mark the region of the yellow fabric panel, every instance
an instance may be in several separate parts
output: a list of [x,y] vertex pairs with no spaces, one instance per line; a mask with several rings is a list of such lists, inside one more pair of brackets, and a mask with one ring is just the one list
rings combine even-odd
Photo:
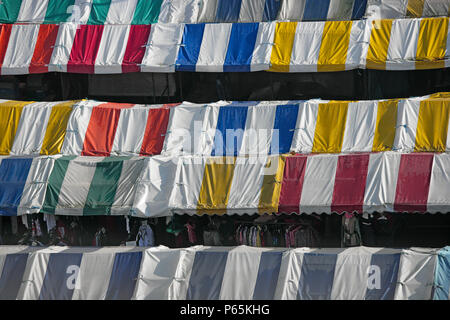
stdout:
[[392,150],[393,145],[396,131],[397,114],[398,106],[398,100],[389,100],[387,101],[382,101],[378,102],[376,128],[373,143],[373,152],[387,151]]
[[435,93],[430,95],[430,99],[450,99],[450,93],[448,92],[442,92],[440,93]]
[[436,99],[431,98],[421,101],[418,120],[418,124],[416,133],[415,152],[445,152],[446,148],[447,137],[449,118],[449,107],[448,100]]
[[69,101],[53,106],[48,123],[40,154],[43,155],[52,155],[59,154],[65,137],[68,120],[71,113],[73,105],[79,101]]
[[406,17],[411,18],[418,18],[422,17],[424,6],[425,0],[408,0],[407,8]]
[[372,21],[372,28],[370,40],[369,47],[366,60],[366,67],[372,69],[377,69],[386,70],[386,65],[387,55],[389,46],[392,27],[392,20],[378,20],[376,21]]
[[312,152],[317,153],[337,153],[341,152],[347,118],[348,102],[339,102],[337,101],[324,104],[319,104],[318,116],[317,117],[315,132]]
[[445,68],[445,62],[444,60],[446,52],[448,28],[448,18],[432,18],[428,19],[422,19],[420,23],[420,28],[417,46],[416,61],[416,69],[422,69]]
[[0,104],[0,155],[9,155],[14,142],[15,137],[16,133],[19,123],[23,107],[34,102],[12,101],[8,101]]
[[221,157],[219,158],[209,158],[206,163],[201,188],[197,205],[197,213],[201,215],[204,214],[226,214],[228,201],[234,173],[236,159],[233,157]]
[[[265,168],[269,168],[273,165],[276,165],[276,173],[271,175],[264,175],[263,183],[261,189],[260,199],[259,204],[259,213],[262,214],[268,213],[269,214],[278,212],[278,208],[281,189],[281,184],[283,176],[285,163],[285,158],[281,156],[277,157],[273,157],[269,158]],[[277,161],[277,164],[273,164],[272,161]]]
[[349,45],[352,25],[352,21],[327,21],[325,24],[322,39],[321,46],[319,54],[317,70],[320,72],[335,71],[345,71],[345,67]]
[[297,22],[280,22],[276,24],[274,40],[274,44],[272,49],[271,58],[271,66],[269,71],[280,72],[289,72],[289,68],[297,25]]

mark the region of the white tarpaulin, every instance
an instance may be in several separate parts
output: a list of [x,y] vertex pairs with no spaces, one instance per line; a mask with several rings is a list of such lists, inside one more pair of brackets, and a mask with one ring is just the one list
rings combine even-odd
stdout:
[[174,105],[147,105],[101,102],[93,100],[54,102],[42,102],[0,101],[0,155],[30,156],[63,154],[69,156],[149,156],[153,155],[176,156],[188,155],[209,156],[262,156],[290,153],[352,153],[385,151],[416,152],[450,152],[450,129],[448,125],[450,114],[448,93],[438,93],[432,95],[403,99],[363,101],[332,101],[316,99],[304,101],[266,101],[238,102],[220,101],[212,103],[196,104],[185,102]]
[[[317,300],[431,300],[437,249],[393,249],[360,247],[345,249],[320,249],[300,248],[296,249],[239,247],[207,247],[199,246],[181,249],[169,249],[165,247],[146,248],[128,247],[82,248],[52,247],[44,248],[12,246],[2,246],[0,250],[0,299],[5,300],[55,300],[128,300],[132,299],[183,300]],[[448,281],[448,274],[446,279],[440,278],[439,282]]]
[[11,216],[35,213],[66,215],[129,215],[139,217],[158,217],[179,214],[203,215],[284,213],[291,214],[363,212],[397,212],[446,213],[450,211],[449,179],[450,157],[447,153],[408,153],[384,152],[380,153],[299,155],[267,155],[256,157],[217,156],[213,157],[190,156],[172,157],[161,156],[147,157],[80,157],[72,156],[0,157],[0,215]]
[[256,71],[291,72],[321,72],[342,71],[360,68],[398,70],[438,69],[448,67],[448,17],[429,18],[339,21],[264,22],[254,23],[215,23],[185,24],[161,23],[150,25],[117,25],[109,24],[79,25],[71,23],[51,24],[0,24],[1,44],[0,51],[1,75],[55,72],[98,74],[110,74],[136,72],[173,72],[177,71],[200,72],[251,72]]
[[3,0],[4,9],[0,13],[0,22],[5,23],[60,23],[70,21],[86,24],[149,24],[158,22],[171,23],[236,22],[257,22],[279,20],[304,21],[339,20],[357,20],[367,17],[390,19],[391,18],[447,16],[450,5],[449,0],[150,0],[146,1],[130,0],[88,1],[76,0],[68,1],[36,0]]

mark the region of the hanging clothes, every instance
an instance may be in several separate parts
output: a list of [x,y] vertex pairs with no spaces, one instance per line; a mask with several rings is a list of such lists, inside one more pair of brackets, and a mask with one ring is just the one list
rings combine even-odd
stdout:
[[319,246],[320,242],[318,232],[308,221],[300,222],[284,223],[281,225],[276,223],[272,223],[252,225],[252,222],[244,223],[240,223],[235,229],[234,238],[237,245],[244,245],[256,247],[314,247]]
[[125,216],[126,222],[126,229],[128,234],[132,233],[131,232],[130,227],[130,221],[128,216]]
[[106,246],[107,244],[107,237],[106,230],[103,226],[95,235],[94,241],[94,245],[97,246]]
[[48,232],[56,226],[56,220],[55,215],[51,214],[44,214],[43,217],[44,221],[45,221],[47,226],[47,230]]
[[60,238],[60,239],[64,239],[67,233],[66,227],[65,223],[61,220],[57,220],[56,225],[58,234]]
[[343,247],[352,247],[361,245],[361,235],[359,225],[358,217],[351,213],[345,213],[342,217],[342,233],[343,231],[342,243]]
[[27,215],[23,215],[21,216],[22,220],[22,224],[27,228],[25,229],[29,229],[28,223],[28,219]]
[[364,212],[362,216],[360,219],[360,224],[362,243],[365,246],[376,246],[376,239],[374,227],[374,221],[373,214],[365,213]]
[[36,235],[37,237],[41,237],[43,235],[41,225],[39,220],[40,219],[36,217],[36,219],[34,219],[34,223],[35,227],[34,225],[36,231]]
[[186,225],[187,230],[188,234],[189,243],[194,244],[197,242],[197,239],[195,231],[196,228],[195,223],[188,222]]
[[153,231],[149,225],[145,223],[146,224],[141,225],[137,234],[136,239],[137,246],[144,247],[151,247],[155,246],[154,234]]
[[220,246],[222,245],[218,231],[214,230],[208,231],[209,230],[205,230],[203,234],[204,244],[206,246]]
[[11,218],[11,231],[13,235],[16,235],[18,232],[18,222],[17,217],[13,216]]

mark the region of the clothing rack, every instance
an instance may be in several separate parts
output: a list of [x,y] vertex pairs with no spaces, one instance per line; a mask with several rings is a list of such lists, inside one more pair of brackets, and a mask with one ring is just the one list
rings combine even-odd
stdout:
[[307,223],[301,222],[261,222],[245,221],[241,221],[237,220],[239,221],[234,221],[235,224],[243,224],[262,225],[303,225],[301,224],[305,225]]

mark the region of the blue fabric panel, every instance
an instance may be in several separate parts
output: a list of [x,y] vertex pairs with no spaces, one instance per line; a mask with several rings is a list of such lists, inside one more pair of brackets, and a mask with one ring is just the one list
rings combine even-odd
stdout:
[[300,105],[302,103],[306,101],[307,100],[289,100],[287,103],[287,104],[292,105],[297,104],[295,105]]
[[182,43],[180,47],[175,67],[176,71],[186,71],[195,72],[196,68],[196,64],[199,56],[205,25],[206,24],[202,23],[200,24],[185,24],[184,31],[182,39]]
[[352,15],[352,20],[361,20],[363,17],[365,13],[367,5],[367,0],[354,0],[354,3]]
[[450,298],[450,247],[445,247],[439,251],[437,258],[437,263],[436,267],[434,284],[435,286],[433,300],[449,300]]
[[259,23],[236,23],[232,25],[231,34],[223,68],[223,72],[251,72],[250,67],[259,27]]
[[259,104],[261,102],[259,101],[233,101],[227,106],[246,106],[246,107],[250,106],[254,106]]
[[271,149],[270,154],[279,154],[288,153],[290,150],[295,129],[297,120],[299,105],[281,105],[277,106],[275,119],[274,124],[274,130],[278,130],[278,137],[274,132],[271,145]]
[[282,260],[282,252],[262,252],[258,272],[257,279],[254,291],[253,300],[273,300],[275,292]]
[[142,260],[142,252],[128,252],[124,253],[116,253],[113,268],[105,300],[131,300],[133,295]]
[[27,262],[28,254],[7,254],[0,277],[0,300],[16,300],[20,287],[22,283],[23,277]]
[[263,21],[264,22],[275,21],[277,18],[278,14],[281,4],[281,0],[266,0],[264,8]]
[[228,253],[229,252],[196,252],[186,298],[188,300],[217,300],[219,299]]
[[31,158],[24,159],[22,158],[8,158],[1,161],[0,168],[0,215],[11,216],[17,215],[17,208],[20,203],[23,191],[28,175],[32,162]]
[[303,21],[318,21],[327,20],[327,16],[329,8],[330,2],[330,0],[306,0],[305,8],[304,10]]
[[217,23],[230,22],[238,22],[240,13],[241,5],[242,0],[218,0],[218,2],[216,14],[216,18],[215,22]]
[[[397,281],[400,259],[400,253],[396,254],[373,254],[371,261],[371,266],[378,266],[380,271],[380,288],[367,289],[366,294],[366,300],[393,300]],[[372,276],[374,273],[372,271]],[[371,275],[369,273],[369,278]]]
[[[229,107],[225,106],[220,108],[212,152],[212,156],[237,156],[240,149],[245,128],[248,108],[246,107]],[[226,136],[228,132],[229,138]]]
[[305,253],[303,259],[298,291],[297,298],[299,300],[330,300],[332,289],[337,258],[337,254],[325,254]]
[[55,253],[50,255],[46,273],[44,279],[39,299],[42,300],[71,300],[75,286],[76,280],[79,275],[79,268],[81,263],[82,257],[81,253],[74,254],[70,253]]

